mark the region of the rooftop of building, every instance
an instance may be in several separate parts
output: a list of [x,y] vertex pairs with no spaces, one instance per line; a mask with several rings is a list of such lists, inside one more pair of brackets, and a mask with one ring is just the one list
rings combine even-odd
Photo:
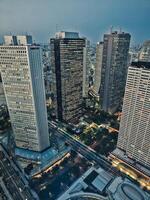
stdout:
[[110,33],[107,33],[103,35],[105,36],[109,35],[118,36],[126,36],[130,37],[132,36],[128,33],[121,31],[123,30],[116,31],[118,30],[114,31],[113,31],[111,28]]
[[150,46],[150,40],[146,40],[143,44],[143,46]]
[[[31,161],[37,164],[37,166],[33,168],[34,169],[30,172],[30,176],[34,176],[34,175],[39,173],[45,169],[47,168],[58,160],[60,159],[69,152],[70,152],[70,148],[63,145],[61,146],[60,152],[53,147],[49,147],[49,148],[41,152],[37,152],[26,149],[16,147],[15,150],[15,154],[19,162],[20,159],[26,160],[27,163]],[[20,162],[20,166],[21,164],[23,162]]]
[[113,199],[116,200],[149,200],[150,196],[150,195],[143,190],[139,187],[126,178],[123,181],[122,177],[118,177],[114,179],[114,180],[108,188],[108,190],[110,194],[110,196],[113,196]]
[[99,42],[97,42],[97,45],[100,45],[101,43],[101,45],[105,43],[102,41]]
[[115,177],[111,174],[100,168],[91,167],[88,171],[73,184],[63,195],[58,198],[58,200],[70,200],[68,199],[75,200],[83,199],[87,200],[92,199],[106,200],[110,199],[117,200],[149,200],[150,196],[150,195],[143,190],[138,186],[131,182],[129,179],[125,178],[125,179],[119,176]]
[[150,62],[147,62],[139,61],[137,62],[132,62],[130,66],[133,67],[142,68],[146,69],[150,69]]
[[110,34],[124,34],[122,35],[126,34],[130,34],[128,33],[126,33],[121,31],[114,31]]
[[27,44],[14,44],[16,45],[11,44],[7,44],[3,43],[4,44],[0,44],[1,49],[6,48],[4,47],[15,48],[13,47],[18,48],[22,47],[27,46],[31,48],[35,48],[39,47],[37,48],[41,47],[41,45],[37,43]]
[[4,44],[7,45],[26,45],[34,43],[32,41],[32,37],[33,36],[29,35],[25,34],[27,35],[5,35],[4,38]]
[[63,31],[59,31],[61,32],[57,32],[55,35],[56,38],[58,39],[62,39],[66,38],[71,39],[78,39],[79,37],[79,33],[77,32],[73,32]]
[[57,151],[55,149],[51,148],[49,148],[42,152],[37,152],[26,149],[16,147],[15,150],[15,152],[16,156],[20,156],[27,159],[28,160],[40,161],[41,162],[47,159],[48,158],[53,158],[53,155],[54,157],[57,153]]
[[103,196],[91,193],[87,193],[82,192],[72,195],[67,199],[64,200],[108,200],[108,198]]
[[73,200],[77,200],[81,199],[86,200],[90,199],[100,200],[106,200],[108,199],[106,195],[104,195],[106,187],[111,181],[113,177],[108,173],[106,172],[101,168],[99,168],[91,167],[89,170],[84,173],[84,175],[77,180],[63,195],[58,198],[58,200],[69,200],[69,199]]

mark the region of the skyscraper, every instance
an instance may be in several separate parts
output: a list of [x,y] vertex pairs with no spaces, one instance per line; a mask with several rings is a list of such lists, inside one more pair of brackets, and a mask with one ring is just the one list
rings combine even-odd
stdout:
[[45,86],[46,98],[47,103],[49,104],[51,95],[51,79],[50,72],[51,74],[50,63],[50,45],[48,44],[43,44],[42,46],[41,44],[42,52],[42,61],[43,65],[44,77]]
[[1,77],[1,74],[0,76],[0,106],[4,104],[5,106],[6,104],[6,100],[4,92],[3,85]]
[[103,42],[98,42],[96,46],[96,59],[95,74],[94,89],[98,95],[99,92],[101,80],[101,73],[102,65],[103,49]]
[[[133,62],[129,68],[128,73],[125,92],[122,115],[117,146],[117,147],[110,155],[110,159],[112,160],[113,164],[120,168],[120,164],[126,165],[125,172],[131,175],[135,179],[139,181],[144,187],[150,188],[150,63],[144,62],[138,62]],[[132,172],[130,171],[132,168]]]
[[90,65],[91,67],[90,54],[90,43],[86,38],[85,40],[84,54],[83,57],[83,98],[87,98],[88,97],[89,83]]
[[120,33],[116,32],[112,32],[112,33],[104,35],[103,46],[102,64],[101,73],[100,95],[100,101],[101,109],[107,112],[114,113],[120,104],[121,104],[124,93],[125,86],[126,80],[127,69],[128,53],[130,42],[130,34],[122,32]]
[[60,32],[56,34],[56,38],[52,38],[50,41],[51,51],[51,60],[52,78],[53,83],[52,90],[54,94],[54,100],[55,104],[56,114],[59,120],[71,121],[78,118],[81,115],[82,111],[82,106],[83,84],[83,61],[84,55],[85,39],[83,38],[79,38],[79,34],[78,33],[66,32]]
[[17,37],[14,35],[5,35],[4,37],[4,41],[5,45],[17,45]]
[[30,35],[17,35],[19,36],[13,35],[5,35],[4,37],[4,41],[5,45],[27,45],[32,44],[32,36]]
[[150,40],[146,40],[148,41],[145,41],[140,51],[139,56],[139,61],[148,62],[150,62]]
[[123,113],[122,117],[121,122],[117,147],[124,150],[128,156],[129,155],[132,158],[150,167],[150,63],[138,62],[136,63],[132,63],[132,64],[129,68],[126,87],[123,108]]
[[[0,70],[5,94],[10,116],[12,126],[15,137],[16,147],[22,148],[40,152],[49,147],[49,138],[48,131],[47,114],[45,96],[45,91],[43,75],[42,61],[41,54],[41,50],[40,46],[27,43],[30,45],[25,44],[26,36],[22,37],[19,37],[19,45],[16,44],[14,45],[8,43],[0,46]],[[9,41],[7,36],[7,41]]]

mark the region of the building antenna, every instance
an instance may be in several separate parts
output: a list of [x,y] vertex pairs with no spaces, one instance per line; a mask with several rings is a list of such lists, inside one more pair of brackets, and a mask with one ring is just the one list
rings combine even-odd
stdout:
[[57,24],[56,24],[56,31],[57,33],[59,29],[59,25]]
[[113,26],[111,26],[110,28],[110,32],[112,35],[113,30]]
[[122,28],[120,26],[119,31],[121,34],[122,32]]

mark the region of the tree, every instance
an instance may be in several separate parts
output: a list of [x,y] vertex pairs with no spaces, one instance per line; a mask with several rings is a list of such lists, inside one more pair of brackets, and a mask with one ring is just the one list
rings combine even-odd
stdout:
[[89,146],[90,145],[91,145],[93,141],[93,137],[91,132],[88,132],[85,136],[83,141],[84,141],[85,144]]
[[101,128],[97,130],[96,135],[96,140],[101,140],[103,135],[102,130],[102,128]]

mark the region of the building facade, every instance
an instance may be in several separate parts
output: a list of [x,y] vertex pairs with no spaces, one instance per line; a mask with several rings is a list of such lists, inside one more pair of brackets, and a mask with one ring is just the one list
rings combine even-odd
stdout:
[[17,37],[14,35],[5,35],[4,37],[4,41],[5,45],[17,45]]
[[42,52],[42,61],[43,65],[44,77],[45,86],[46,100],[47,105],[50,105],[51,99],[51,74],[50,59],[50,45],[48,44],[41,44]]
[[56,34],[56,38],[54,38],[50,39],[51,53],[51,58],[52,80],[53,84],[52,86],[52,90],[54,94],[54,106],[56,110],[56,114],[58,119],[61,120],[70,121],[74,119],[78,119],[82,112],[82,106],[83,84],[83,61],[84,55],[85,39],[79,37],[78,33],[61,32]]
[[150,167],[150,63],[138,62],[134,63],[131,63],[133,64],[129,67],[127,80],[124,99],[123,108],[123,112],[120,126],[119,135],[117,146],[118,148],[122,150],[131,158],[145,165],[146,166]]
[[40,46],[34,45],[4,45],[6,44],[0,46],[0,69],[6,100],[9,111],[12,126],[15,137],[16,147],[22,148],[40,152],[49,147],[49,139],[47,117],[47,113],[45,96],[45,92],[43,72],[42,63],[41,50]]
[[6,105],[6,100],[4,92],[3,85],[1,77],[1,74],[0,77],[0,107],[2,105]]
[[90,43],[86,38],[85,40],[86,44],[84,48],[83,64],[83,98],[87,98],[88,97],[89,85],[89,81],[90,69],[91,65],[90,56]]
[[130,42],[130,34],[122,32],[120,33],[116,32],[112,32],[112,33],[104,35],[103,46],[102,64],[101,73],[100,95],[100,103],[101,109],[105,111],[110,113],[114,113],[121,103],[124,94],[126,79],[127,72],[128,54]]
[[32,40],[32,36],[30,35],[16,35],[18,36],[14,35],[5,35],[4,37],[4,41],[5,45],[28,45],[33,43]]
[[150,62],[150,40],[146,41],[145,41],[140,51],[139,56],[139,61],[148,62]]
[[97,42],[96,49],[96,58],[95,73],[94,88],[94,89],[98,95],[99,93],[100,86],[101,80],[101,74],[102,64],[103,48],[103,42],[99,42],[98,44]]

